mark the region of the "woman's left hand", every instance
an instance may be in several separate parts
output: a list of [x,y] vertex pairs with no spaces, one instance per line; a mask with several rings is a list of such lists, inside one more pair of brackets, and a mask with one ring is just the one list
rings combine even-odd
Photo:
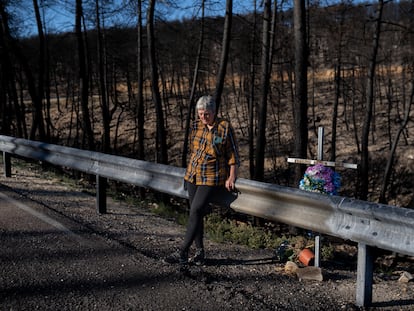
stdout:
[[228,191],[232,191],[234,188],[234,182],[229,179],[227,179],[226,182],[226,188]]
[[230,172],[229,176],[226,181],[225,184],[225,186],[228,191],[232,191],[235,189],[235,185],[237,173],[237,170],[236,165],[231,165],[230,168]]
[[230,176],[226,181],[225,184],[226,189],[229,191],[233,191],[235,188],[235,178]]

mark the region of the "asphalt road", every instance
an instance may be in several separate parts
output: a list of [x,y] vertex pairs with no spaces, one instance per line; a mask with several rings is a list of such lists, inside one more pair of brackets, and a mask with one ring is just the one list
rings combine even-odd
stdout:
[[[75,222],[68,220],[32,201],[21,197],[12,192],[2,189],[0,196],[0,209],[1,257],[0,304],[2,310],[117,310],[139,309],[142,305],[140,300],[151,295],[154,290],[151,279],[160,272],[156,265],[140,265],[141,260],[149,261],[149,257],[140,258],[139,253],[133,253],[130,249],[94,234]],[[145,302],[145,309],[159,308]]]

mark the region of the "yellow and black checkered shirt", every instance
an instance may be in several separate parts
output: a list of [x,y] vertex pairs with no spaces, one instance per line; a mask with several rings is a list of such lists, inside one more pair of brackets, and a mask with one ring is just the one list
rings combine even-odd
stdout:
[[199,185],[218,186],[223,186],[228,177],[230,165],[240,165],[238,149],[233,129],[229,121],[222,119],[216,119],[211,130],[199,120],[194,122],[190,138],[190,158],[184,179],[189,182]]

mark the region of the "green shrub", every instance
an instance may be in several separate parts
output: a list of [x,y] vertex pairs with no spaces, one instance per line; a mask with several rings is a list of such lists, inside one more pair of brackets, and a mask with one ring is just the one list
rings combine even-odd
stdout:
[[335,248],[334,247],[331,243],[327,244],[322,244],[320,252],[321,256],[321,259],[327,261],[332,260],[334,257]]
[[183,209],[173,205],[167,204],[166,204],[162,202],[158,203],[150,203],[146,206],[150,206],[153,213],[159,216],[164,218],[173,219],[178,223],[181,225],[185,225],[186,224],[188,220],[188,216],[187,212]]
[[255,227],[251,224],[223,218],[218,214],[212,213],[206,217],[205,226],[206,235],[212,240],[222,243],[224,242],[229,243],[233,243],[247,246],[255,249],[262,248],[276,248],[282,241],[286,239],[285,237],[278,237],[269,230],[263,228]]

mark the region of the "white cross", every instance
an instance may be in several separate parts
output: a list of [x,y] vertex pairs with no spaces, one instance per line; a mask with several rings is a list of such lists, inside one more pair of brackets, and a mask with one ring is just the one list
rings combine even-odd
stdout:
[[[321,164],[325,166],[336,167],[342,167],[352,169],[357,169],[359,165],[355,164],[339,162],[327,161],[323,161],[323,148],[324,128],[319,126],[318,131],[318,143],[317,160],[313,160],[296,158],[288,158],[287,161],[288,163],[301,164],[313,165],[317,164]],[[320,264],[320,236],[319,234],[315,236],[315,256],[314,265],[319,268]]]

